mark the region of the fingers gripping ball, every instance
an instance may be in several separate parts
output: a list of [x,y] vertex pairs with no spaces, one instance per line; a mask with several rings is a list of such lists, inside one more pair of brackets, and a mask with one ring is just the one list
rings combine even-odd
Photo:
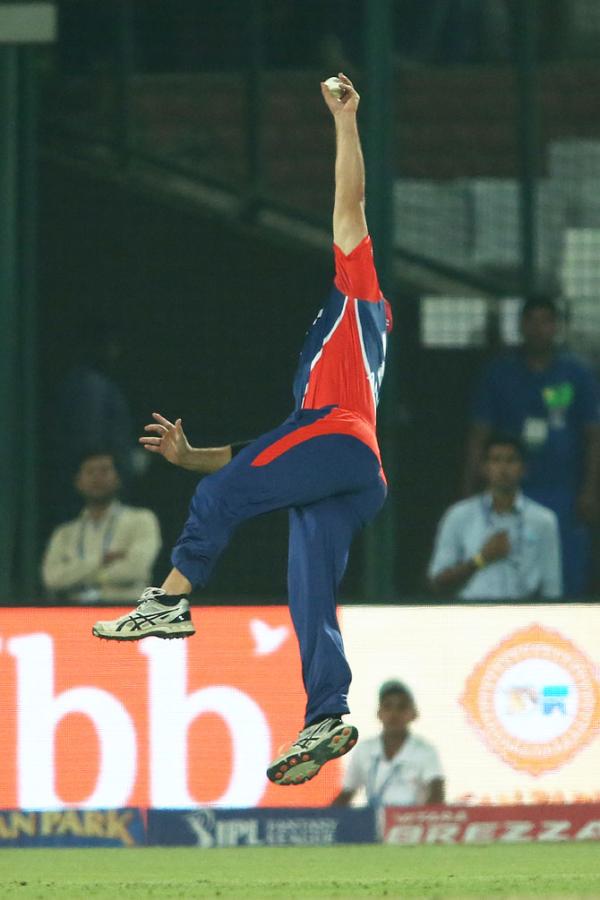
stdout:
[[345,95],[347,88],[345,84],[337,77],[329,77],[324,83],[328,90],[335,98],[340,99]]

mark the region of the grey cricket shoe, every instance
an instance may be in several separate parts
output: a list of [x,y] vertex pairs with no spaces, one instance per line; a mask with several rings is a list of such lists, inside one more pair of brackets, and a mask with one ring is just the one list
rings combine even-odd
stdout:
[[114,620],[97,622],[92,629],[92,634],[98,638],[123,641],[139,640],[151,636],[168,639],[190,637],[196,632],[192,621],[187,598],[182,597],[176,605],[167,605],[161,602],[161,597],[166,596],[166,592],[160,588],[150,587],[143,592],[135,610]]
[[300,732],[297,739],[283,754],[276,758],[267,770],[267,776],[273,783],[281,785],[301,784],[315,777],[326,762],[340,757],[349,751],[358,741],[358,731],[355,726],[343,723],[340,718],[330,717],[316,724],[308,726]]

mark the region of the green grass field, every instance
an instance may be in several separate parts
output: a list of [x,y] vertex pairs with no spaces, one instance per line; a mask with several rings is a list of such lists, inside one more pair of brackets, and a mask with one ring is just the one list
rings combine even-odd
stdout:
[[399,848],[387,846],[343,846],[331,848],[245,848],[198,850],[188,848],[16,850],[0,850],[0,898],[7,898],[112,898],[162,898],[316,898],[339,897],[436,898],[480,897],[485,898],[600,898],[600,845],[592,843],[572,844],[546,844]]

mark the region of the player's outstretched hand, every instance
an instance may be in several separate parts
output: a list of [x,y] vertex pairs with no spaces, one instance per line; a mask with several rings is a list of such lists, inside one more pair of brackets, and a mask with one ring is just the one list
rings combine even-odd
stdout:
[[323,81],[321,84],[321,90],[325,103],[334,117],[341,115],[356,114],[360,100],[360,97],[349,78],[341,72],[338,75],[339,80],[344,83],[345,92],[341,98],[335,98]]
[[144,430],[156,436],[141,436],[139,441],[145,449],[153,453],[158,453],[171,463],[178,466],[185,466],[189,458],[192,449],[182,428],[182,420],[179,418],[173,423],[161,415],[155,412],[152,416],[155,422],[145,426]]

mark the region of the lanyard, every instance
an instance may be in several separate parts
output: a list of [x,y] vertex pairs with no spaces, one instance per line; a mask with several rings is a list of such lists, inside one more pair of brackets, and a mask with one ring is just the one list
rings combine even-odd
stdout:
[[[108,550],[114,536],[117,521],[120,515],[121,510],[117,509],[111,515],[103,535],[102,544],[102,556],[104,557]],[[80,559],[85,559],[85,534],[87,526],[87,519],[83,518],[80,526],[78,542],[78,554]]]
[[367,780],[366,787],[367,798],[369,806],[376,808],[382,806],[382,800],[386,790],[392,781],[400,772],[402,768],[402,763],[398,762],[392,766],[378,789],[375,787],[379,768],[382,761],[382,757],[378,755],[373,759]]

